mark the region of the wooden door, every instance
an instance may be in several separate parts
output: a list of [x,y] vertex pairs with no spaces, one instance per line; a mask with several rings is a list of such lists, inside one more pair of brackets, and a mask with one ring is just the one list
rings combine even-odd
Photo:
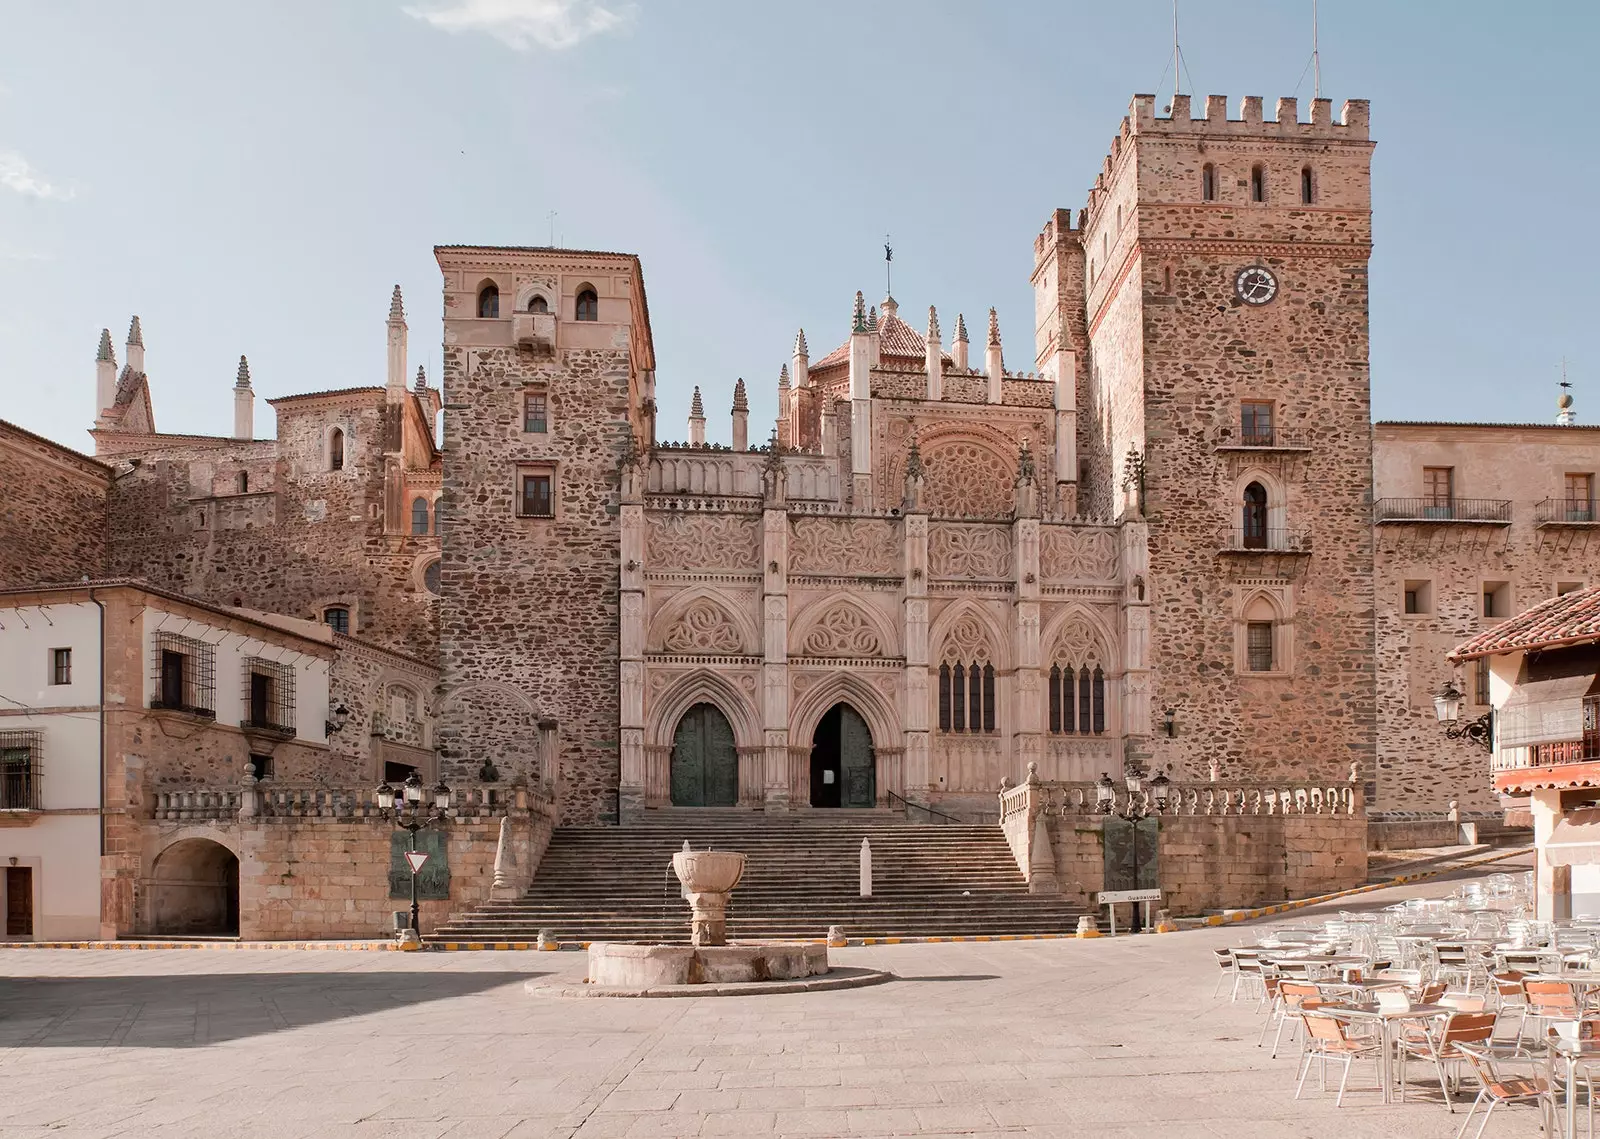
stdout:
[[839,756],[842,786],[842,806],[849,808],[870,808],[876,806],[875,787],[875,768],[870,731],[863,718],[850,706],[840,706],[839,741]]
[[31,867],[7,867],[5,872],[6,904],[5,932],[7,936],[31,936],[33,932],[33,884]]
[[680,721],[675,735],[670,764],[671,801],[674,806],[735,806],[738,798],[738,758],[731,726],[721,711],[709,704],[698,704],[691,708]]

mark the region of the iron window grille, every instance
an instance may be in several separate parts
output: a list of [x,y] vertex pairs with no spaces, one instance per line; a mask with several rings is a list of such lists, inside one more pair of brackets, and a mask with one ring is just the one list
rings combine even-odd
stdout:
[[291,735],[295,734],[295,678],[292,666],[276,661],[252,657],[245,661],[243,699],[247,717],[240,723],[243,728]]
[[1080,669],[1055,663],[1049,672],[1049,731],[1053,734],[1102,734],[1106,731],[1105,690],[1105,674],[1098,665],[1091,669],[1087,664]]
[[1271,622],[1248,622],[1247,627],[1247,672],[1271,672],[1275,668],[1273,637],[1274,628]]
[[553,517],[552,475],[548,473],[522,473],[520,477],[518,508],[517,512],[519,517],[530,518],[546,518]]
[[1490,706],[1490,670],[1488,657],[1477,659],[1474,666],[1474,704],[1481,706]]
[[41,776],[42,732],[35,730],[16,730],[12,731],[0,731],[0,810],[41,810],[40,788]]
[[179,711],[210,718],[215,716],[215,659],[213,646],[206,642],[158,630],[153,637],[151,669],[154,691],[150,704],[151,708]]

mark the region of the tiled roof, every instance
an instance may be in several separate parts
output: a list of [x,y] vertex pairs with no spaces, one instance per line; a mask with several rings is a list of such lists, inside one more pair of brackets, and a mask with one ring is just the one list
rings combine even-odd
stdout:
[[1521,614],[1503,621],[1455,648],[1448,656],[1452,661],[1548,647],[1600,639],[1600,586],[1592,586],[1544,601]]
[[1380,427],[1468,428],[1481,428],[1546,429],[1565,432],[1600,429],[1600,425],[1592,424],[1558,424],[1552,421],[1540,422],[1502,422],[1377,420],[1373,426]]
[[294,394],[267,399],[265,402],[272,406],[279,404],[299,400],[356,394],[384,394],[387,389],[380,387],[364,386]]
[[[925,361],[927,339],[925,334],[919,334],[906,323],[895,315],[881,314],[877,328],[880,359],[892,357],[908,358],[920,365]],[[849,341],[846,342],[810,367],[815,370],[849,362]]]

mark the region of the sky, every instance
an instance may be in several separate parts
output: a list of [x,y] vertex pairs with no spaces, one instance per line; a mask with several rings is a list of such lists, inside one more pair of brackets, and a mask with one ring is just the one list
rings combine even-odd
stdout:
[[[442,308],[433,244],[565,245],[641,255],[657,355],[662,437],[681,438],[692,386],[704,389],[710,438],[726,441],[734,379],[750,385],[753,441],[771,430],[777,374],[802,326],[815,359],[846,339],[854,291],[883,296],[885,234],[894,244],[893,291],[907,314],[937,305],[947,335],[960,311],[972,329],[996,306],[1012,370],[1032,370],[1032,240],[1055,207],[1079,208],[1134,92],[1172,92],[1171,1],[751,0],[181,0],[121,5],[94,0],[0,0],[0,416],[67,445],[90,451],[98,332],[110,327],[120,362],[130,314],[140,314],[159,430],[227,435],[238,356],[248,355],[257,396],[256,435],[273,433],[270,396],[383,382],[389,291],[398,282],[407,301],[411,361],[437,378]],[[1371,270],[1373,413],[1379,418],[1549,422],[1565,357],[1581,422],[1600,422],[1600,360],[1591,339],[1600,235],[1589,210],[1600,166],[1590,109],[1600,5],[1532,0],[1323,0],[1319,19],[1322,94],[1372,100],[1374,248]],[[1311,97],[1312,0],[1179,0],[1185,92],[1244,95]]]

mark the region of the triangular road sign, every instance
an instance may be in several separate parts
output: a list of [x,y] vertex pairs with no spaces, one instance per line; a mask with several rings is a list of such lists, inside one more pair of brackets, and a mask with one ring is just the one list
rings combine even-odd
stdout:
[[413,875],[418,874],[429,857],[429,853],[421,851],[406,851],[405,857],[411,868]]

